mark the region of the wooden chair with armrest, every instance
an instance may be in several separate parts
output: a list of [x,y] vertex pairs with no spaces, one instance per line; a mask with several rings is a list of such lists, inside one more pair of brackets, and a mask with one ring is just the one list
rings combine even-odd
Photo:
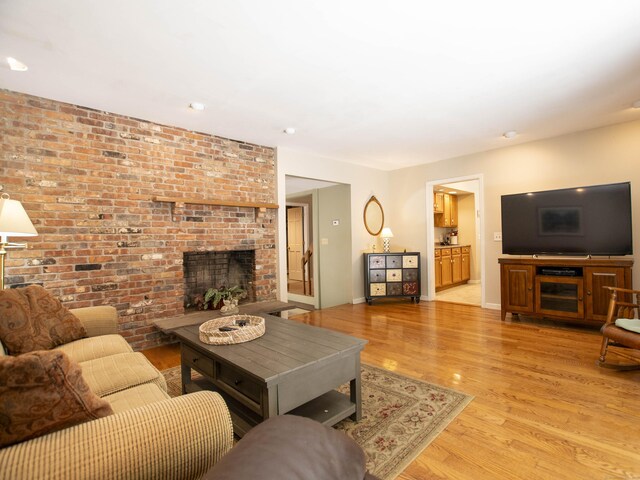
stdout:
[[[640,369],[640,291],[614,287],[605,287],[611,292],[607,318],[601,330],[603,336],[600,354],[597,364],[603,367],[621,370],[631,370]],[[615,347],[622,347],[627,349],[638,350],[638,355],[616,349],[615,353],[633,363],[610,363],[605,358],[610,346]]]

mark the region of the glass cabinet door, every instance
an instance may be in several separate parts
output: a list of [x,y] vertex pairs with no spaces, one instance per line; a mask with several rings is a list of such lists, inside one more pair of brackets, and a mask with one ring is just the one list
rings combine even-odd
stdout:
[[536,311],[570,318],[583,318],[584,314],[583,309],[583,278],[569,278],[549,276],[536,276]]

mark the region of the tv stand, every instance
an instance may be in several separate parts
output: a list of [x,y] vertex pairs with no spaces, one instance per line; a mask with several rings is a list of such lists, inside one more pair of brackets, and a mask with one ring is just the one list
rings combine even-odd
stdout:
[[632,289],[632,259],[589,258],[581,259],[544,258],[500,258],[501,292],[501,317],[504,321],[507,313],[518,314],[593,325],[601,325],[606,319],[610,293],[602,287],[611,286]]

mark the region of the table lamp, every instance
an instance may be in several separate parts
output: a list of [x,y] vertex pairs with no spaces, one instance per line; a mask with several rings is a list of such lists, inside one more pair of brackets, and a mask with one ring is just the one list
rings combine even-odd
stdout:
[[381,234],[380,234],[383,239],[383,252],[385,253],[389,253],[390,251],[390,240],[393,236],[393,234],[390,228],[389,227],[385,227],[384,229],[383,227]]
[[6,248],[25,248],[27,244],[9,243],[8,236],[17,236],[21,237],[30,236],[38,236],[37,232],[20,202],[16,200],[11,200],[7,193],[3,193],[0,198],[0,289],[4,289],[5,269],[5,256],[7,252]]

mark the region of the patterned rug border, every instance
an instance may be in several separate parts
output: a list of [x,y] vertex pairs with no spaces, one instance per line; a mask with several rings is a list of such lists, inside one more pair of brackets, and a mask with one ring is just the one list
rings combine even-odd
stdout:
[[[473,396],[448,387],[445,387],[369,364],[362,363],[363,421],[357,424],[349,419],[345,419],[334,426],[353,438],[367,453],[370,460],[368,466],[371,473],[385,480],[391,480],[395,478],[429,446],[464,409],[473,400]],[[378,436],[379,426],[383,424],[390,429],[400,422],[400,416],[405,415],[405,422],[412,408],[414,413],[420,399],[411,395],[414,390],[418,390],[418,386],[427,391],[451,398],[451,402],[429,422],[426,428],[420,430],[395,454],[390,453],[394,445],[388,446],[382,436]],[[399,399],[397,412],[392,409],[383,419],[370,418],[364,425],[366,415],[375,417],[375,411],[367,411],[367,399],[364,394],[369,381],[372,389],[377,389],[389,396]],[[168,393],[172,396],[180,395],[180,365],[162,371],[168,385]],[[395,385],[405,386],[405,392],[385,387],[384,377],[392,380]],[[382,377],[383,381],[376,383],[365,379],[373,373],[378,379]],[[379,463],[373,462],[381,452],[389,457]],[[402,401],[414,401],[405,408],[401,408]],[[339,388],[345,390],[347,385]]]
[[363,362],[361,367],[366,367],[379,372],[384,375],[396,378],[401,381],[404,379],[407,381],[425,385],[432,389],[450,392],[459,396],[459,400],[449,408],[445,415],[432,425],[432,427],[421,439],[413,448],[409,448],[405,450],[405,455],[397,461],[394,467],[388,471],[375,474],[386,480],[393,480],[405,470],[449,425],[471,402],[475,396],[460,391],[408,376]]

